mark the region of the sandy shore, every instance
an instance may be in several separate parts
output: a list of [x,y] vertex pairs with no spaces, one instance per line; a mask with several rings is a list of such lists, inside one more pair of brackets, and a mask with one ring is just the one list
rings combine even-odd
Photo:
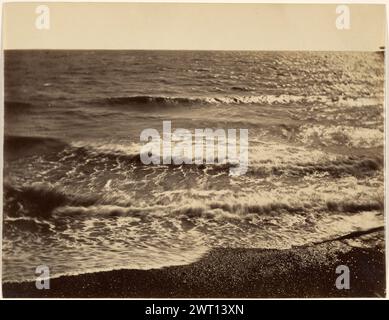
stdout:
[[[61,277],[52,279],[50,290],[37,290],[33,282],[3,284],[3,297],[132,297],[136,298],[159,297],[250,297],[254,298],[279,297],[383,297],[385,293],[385,264],[383,240],[383,232],[379,231],[366,235],[284,250],[246,249],[233,249],[221,248],[213,250],[199,261],[188,265],[149,270],[119,270]],[[347,265],[350,270],[350,290],[338,290],[334,284],[338,275],[334,272],[338,265]],[[369,242],[369,247],[363,248]]]

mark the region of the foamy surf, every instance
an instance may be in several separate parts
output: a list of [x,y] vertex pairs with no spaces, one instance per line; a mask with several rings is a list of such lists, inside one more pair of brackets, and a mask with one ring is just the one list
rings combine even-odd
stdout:
[[[366,234],[383,226],[384,165],[383,148],[383,58],[373,53],[274,52],[271,56],[260,52],[213,52],[209,55],[196,51],[185,56],[186,68],[179,68],[172,57],[183,58],[183,52],[73,52],[59,51],[43,53],[36,51],[8,53],[9,80],[6,84],[5,113],[6,121],[5,158],[3,268],[3,281],[34,280],[36,265],[49,264],[52,277],[115,269],[150,269],[195,262],[214,247],[280,249],[309,245],[340,238],[362,248],[375,246],[373,241],[347,239],[350,234]],[[233,177],[228,174],[233,162],[217,164],[145,165],[140,160],[140,133],[146,128],[160,129],[165,120],[171,120],[174,128],[209,128],[213,129],[248,128],[249,164],[247,174]],[[51,65],[51,72],[39,72],[41,80],[36,80],[36,61],[44,61]],[[60,69],[59,59],[77,68],[78,74]],[[108,67],[111,76],[102,76]],[[54,81],[52,74],[63,75]],[[24,87],[23,91],[14,91],[15,87]],[[118,61],[133,61],[124,65]]]

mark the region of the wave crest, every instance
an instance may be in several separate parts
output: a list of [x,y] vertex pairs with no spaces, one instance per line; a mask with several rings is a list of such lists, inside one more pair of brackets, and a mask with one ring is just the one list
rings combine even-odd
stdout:
[[[228,96],[202,97],[161,96],[135,96],[113,97],[106,98],[98,101],[101,104],[107,104],[112,106],[141,105],[183,105],[181,106],[199,104],[243,104],[287,104],[299,102],[304,102],[325,101],[325,97],[317,96],[303,96],[283,94],[279,95],[260,95],[240,96],[242,95]],[[237,87],[242,91],[247,91],[250,89]]]

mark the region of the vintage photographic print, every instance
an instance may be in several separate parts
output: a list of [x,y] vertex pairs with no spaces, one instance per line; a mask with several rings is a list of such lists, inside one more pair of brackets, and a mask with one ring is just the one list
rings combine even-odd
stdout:
[[386,6],[381,4],[172,3],[10,2],[3,4],[2,38],[4,69],[4,135],[2,197],[2,295],[6,298],[328,298],[386,298],[384,167]]

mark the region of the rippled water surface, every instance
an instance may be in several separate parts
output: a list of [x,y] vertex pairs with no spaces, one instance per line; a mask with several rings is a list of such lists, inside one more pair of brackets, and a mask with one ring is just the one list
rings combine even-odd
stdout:
[[[47,264],[54,276],[120,268],[146,269],[189,263],[199,258],[212,247],[283,248],[316,242],[383,225],[383,141],[384,57],[377,53],[315,52],[215,52],[141,51],[7,51],[5,55],[5,146],[3,276],[7,282],[34,278],[36,265]],[[185,128],[192,132],[196,128],[249,129],[249,169],[244,176],[230,176],[228,165],[175,165],[146,166],[139,161],[140,133],[145,127],[161,130],[163,120],[171,120],[173,128]]]

